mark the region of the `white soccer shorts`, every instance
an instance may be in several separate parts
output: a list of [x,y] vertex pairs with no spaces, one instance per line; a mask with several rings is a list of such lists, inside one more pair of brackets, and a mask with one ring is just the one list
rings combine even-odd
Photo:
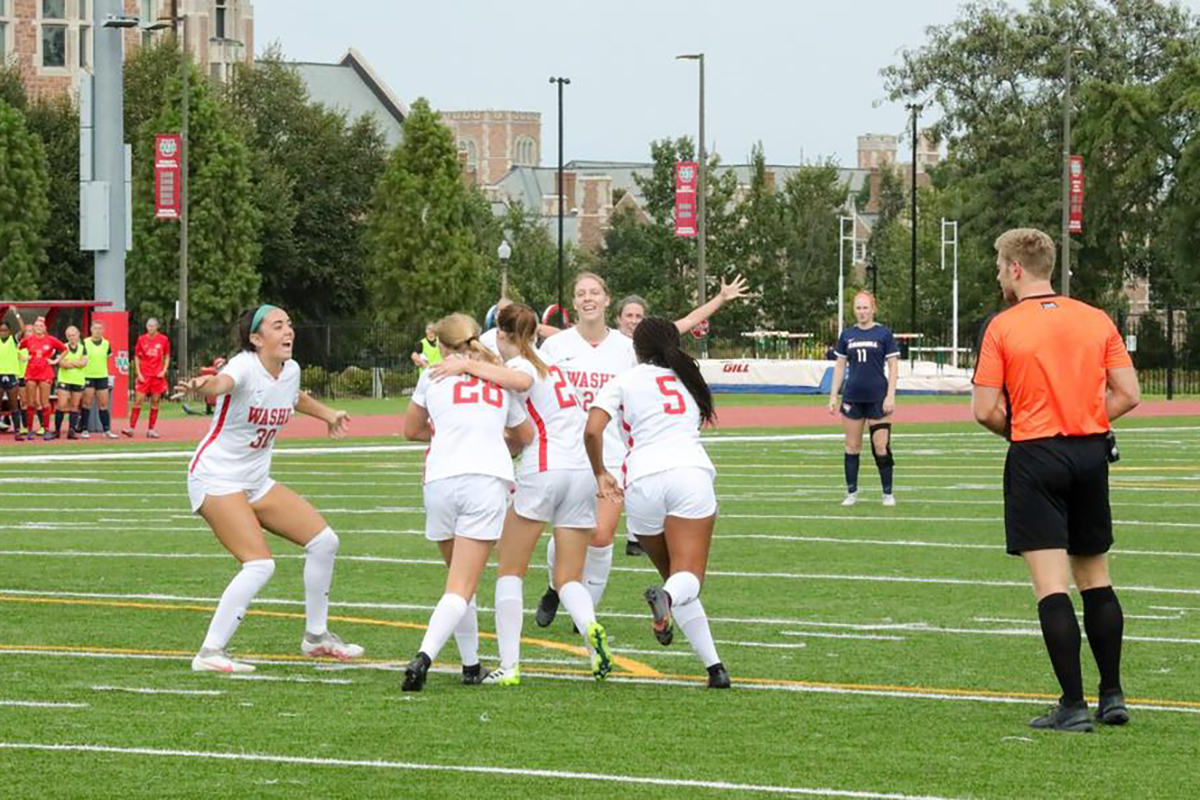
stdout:
[[501,535],[510,500],[512,485],[509,481],[491,475],[469,474],[440,479],[424,484],[424,501],[426,513],[426,538],[431,541],[448,541],[457,536],[486,541],[497,541]]
[[200,478],[190,474],[187,481],[187,489],[192,512],[197,513],[208,495],[219,496],[242,493],[246,496],[248,502],[252,504],[262,499],[277,483],[272,478],[267,477],[260,481],[254,482],[225,481],[207,478]]
[[640,477],[624,490],[625,506],[628,531],[636,536],[651,536],[663,533],[667,516],[689,519],[702,519],[715,515],[718,509],[714,486],[714,474],[708,470],[697,467],[684,467]]
[[588,529],[596,527],[596,497],[597,483],[591,471],[586,469],[572,469],[523,474],[518,476],[514,507],[517,514],[526,519],[543,522],[551,522],[554,527]]

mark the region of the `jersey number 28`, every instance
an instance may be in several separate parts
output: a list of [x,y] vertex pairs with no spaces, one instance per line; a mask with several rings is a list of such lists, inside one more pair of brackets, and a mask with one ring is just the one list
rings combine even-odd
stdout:
[[[471,404],[478,403],[482,397],[482,401],[497,408],[503,408],[503,394],[501,389],[493,383],[482,381],[476,376],[467,376],[455,385],[453,399],[453,404]],[[479,389],[482,384],[482,391]]]

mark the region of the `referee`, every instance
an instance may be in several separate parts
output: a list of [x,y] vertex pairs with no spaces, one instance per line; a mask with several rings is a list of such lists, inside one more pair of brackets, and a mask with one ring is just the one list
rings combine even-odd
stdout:
[[1055,294],[1050,281],[1055,263],[1055,242],[1037,229],[1013,229],[996,239],[998,281],[1011,307],[990,319],[983,334],[974,380],[973,413],[979,423],[1010,441],[1004,472],[1005,527],[1008,553],[1023,557],[1031,576],[1045,645],[1063,695],[1049,712],[1031,721],[1031,727],[1076,732],[1091,732],[1093,725],[1083,693],[1080,660],[1081,633],[1068,588],[1072,576],[1083,600],[1085,631],[1100,674],[1097,722],[1117,726],[1129,720],[1120,679],[1123,614],[1108,573],[1106,554],[1113,542],[1107,464],[1118,457],[1109,424],[1138,405],[1140,392],[1136,374],[1119,332],[1105,313],[1086,304]]

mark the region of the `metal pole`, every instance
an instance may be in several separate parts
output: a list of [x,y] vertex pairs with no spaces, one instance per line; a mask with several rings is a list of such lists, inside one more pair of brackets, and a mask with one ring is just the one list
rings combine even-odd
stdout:
[[917,329],[917,168],[918,146],[918,115],[921,109],[920,105],[915,104],[911,106],[912,112],[912,158],[911,183],[911,315],[911,332],[915,333]]
[[558,275],[557,300],[560,318],[564,318],[564,203],[564,178],[563,174],[564,150],[563,146],[564,130],[563,99],[563,86],[570,83],[570,78],[550,77],[550,83],[556,83],[558,91],[558,158],[557,181],[558,207]]
[[[941,224],[941,268],[944,272],[946,259],[946,249],[948,245],[953,247],[952,312],[952,356],[951,363],[954,368],[958,366],[958,226],[957,221],[949,221],[942,217]],[[947,227],[953,231],[953,239],[948,239],[946,235]]]
[[181,160],[180,193],[179,282],[178,357],[177,375],[182,379],[186,378],[189,372],[188,321],[189,316],[188,297],[189,274],[188,269],[189,233],[189,162],[190,150],[189,127],[190,89],[190,61],[186,38],[180,33],[185,33],[186,18],[178,16],[178,0],[174,5],[177,43],[180,47],[182,97],[181,102]]
[[95,250],[94,265],[95,296],[97,300],[111,302],[112,306],[105,311],[125,311],[126,205],[123,88],[123,28],[104,26],[110,17],[123,15],[120,0],[96,0],[93,5],[94,65],[94,131],[93,136],[94,180],[108,184],[108,250]]
[[844,326],[844,247],[845,241],[844,224],[847,217],[839,216],[839,264],[837,298],[837,318],[839,335]]
[[1063,107],[1063,137],[1061,222],[1062,228],[1061,239],[1061,294],[1066,297],[1070,297],[1070,243],[1069,220],[1071,129],[1071,95],[1072,43],[1069,36],[1065,46],[1066,51],[1064,76],[1065,80]]
[[1168,352],[1166,379],[1166,397],[1169,401],[1174,398],[1175,380],[1175,314],[1172,302],[1168,300],[1167,307],[1166,333]]
[[706,283],[706,199],[707,165],[705,138],[705,56],[700,52],[699,57],[699,143],[698,147],[699,159],[698,194],[698,304],[702,305],[707,302]]

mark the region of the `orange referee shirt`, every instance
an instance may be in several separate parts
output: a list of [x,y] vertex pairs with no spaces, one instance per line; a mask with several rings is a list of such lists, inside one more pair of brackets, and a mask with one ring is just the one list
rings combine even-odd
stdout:
[[1103,311],[1076,300],[1059,296],[1029,297],[993,317],[986,328],[973,381],[976,385],[1004,389],[1008,397],[1012,442],[1062,436],[1082,436],[1106,433],[1111,428],[1105,409],[1107,370],[1133,366],[1121,336],[1110,318]]

